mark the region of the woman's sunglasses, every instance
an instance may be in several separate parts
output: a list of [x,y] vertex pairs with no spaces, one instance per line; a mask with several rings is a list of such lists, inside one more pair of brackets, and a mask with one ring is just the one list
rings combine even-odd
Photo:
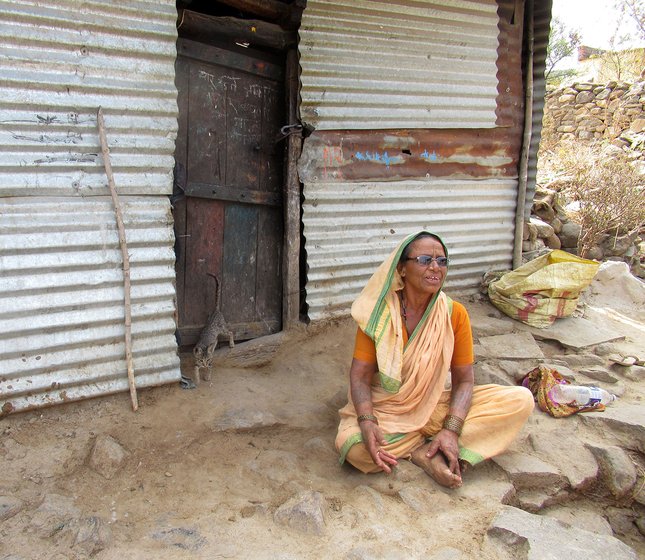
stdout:
[[447,267],[450,260],[446,257],[441,256],[436,258],[428,255],[422,255],[415,257],[409,257],[405,260],[415,260],[420,266],[427,267],[431,265],[434,260],[439,267]]

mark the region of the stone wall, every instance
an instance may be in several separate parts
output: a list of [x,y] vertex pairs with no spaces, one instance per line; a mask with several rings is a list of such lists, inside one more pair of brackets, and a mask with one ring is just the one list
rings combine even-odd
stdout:
[[563,139],[591,140],[604,138],[620,147],[629,147],[641,140],[639,158],[643,158],[642,141],[639,137],[645,130],[645,82],[639,82],[632,85],[618,82],[610,82],[605,85],[590,83],[578,83],[571,86],[548,92],[546,96],[543,136],[555,135]]
[[[574,140],[578,142],[590,142],[604,140],[611,144],[606,156],[611,158],[611,150],[622,150],[645,175],[645,81],[632,84],[610,82],[605,85],[590,83],[579,83],[547,93],[542,135],[543,142],[552,143],[562,140]],[[551,249],[562,249],[576,254],[577,241],[581,231],[580,225],[571,220],[563,206],[566,202],[560,198],[557,187],[541,184],[539,172],[530,222],[524,225],[523,248],[523,262],[528,261]],[[598,260],[621,260],[627,262],[635,275],[643,278],[645,269],[645,237],[642,232],[635,232],[629,235],[605,235],[592,250],[588,257]]]

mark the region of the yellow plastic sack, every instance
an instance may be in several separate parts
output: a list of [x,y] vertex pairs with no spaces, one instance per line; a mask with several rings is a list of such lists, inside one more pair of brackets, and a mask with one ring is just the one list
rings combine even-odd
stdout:
[[543,255],[508,273],[488,286],[488,294],[491,301],[496,307],[509,316],[536,328],[547,328],[559,317],[569,316],[575,311],[579,295],[592,281],[599,266],[597,262],[580,258],[561,250],[555,250]]

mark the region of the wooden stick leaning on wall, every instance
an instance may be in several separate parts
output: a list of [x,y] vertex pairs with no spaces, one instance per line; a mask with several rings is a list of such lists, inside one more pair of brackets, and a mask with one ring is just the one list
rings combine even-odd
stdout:
[[125,231],[121,209],[112,171],[110,155],[105,129],[104,117],[100,106],[97,113],[97,121],[102,154],[110,191],[115,211],[120,249],[122,254],[124,279],[125,335],[125,349],[128,380],[133,411],[137,411],[138,403],[133,364],[131,330],[131,287],[129,259]]

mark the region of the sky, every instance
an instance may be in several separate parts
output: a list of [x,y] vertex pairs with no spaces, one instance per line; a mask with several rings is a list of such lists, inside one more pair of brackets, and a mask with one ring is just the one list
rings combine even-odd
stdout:
[[[552,15],[563,21],[568,28],[579,30],[582,37],[582,43],[587,46],[605,49],[609,47],[610,39],[615,32],[619,23],[618,19],[619,13],[614,7],[615,0],[553,0]],[[629,33],[632,37],[636,37],[636,25],[627,17],[619,26],[620,34]],[[644,46],[641,41],[629,46]]]

